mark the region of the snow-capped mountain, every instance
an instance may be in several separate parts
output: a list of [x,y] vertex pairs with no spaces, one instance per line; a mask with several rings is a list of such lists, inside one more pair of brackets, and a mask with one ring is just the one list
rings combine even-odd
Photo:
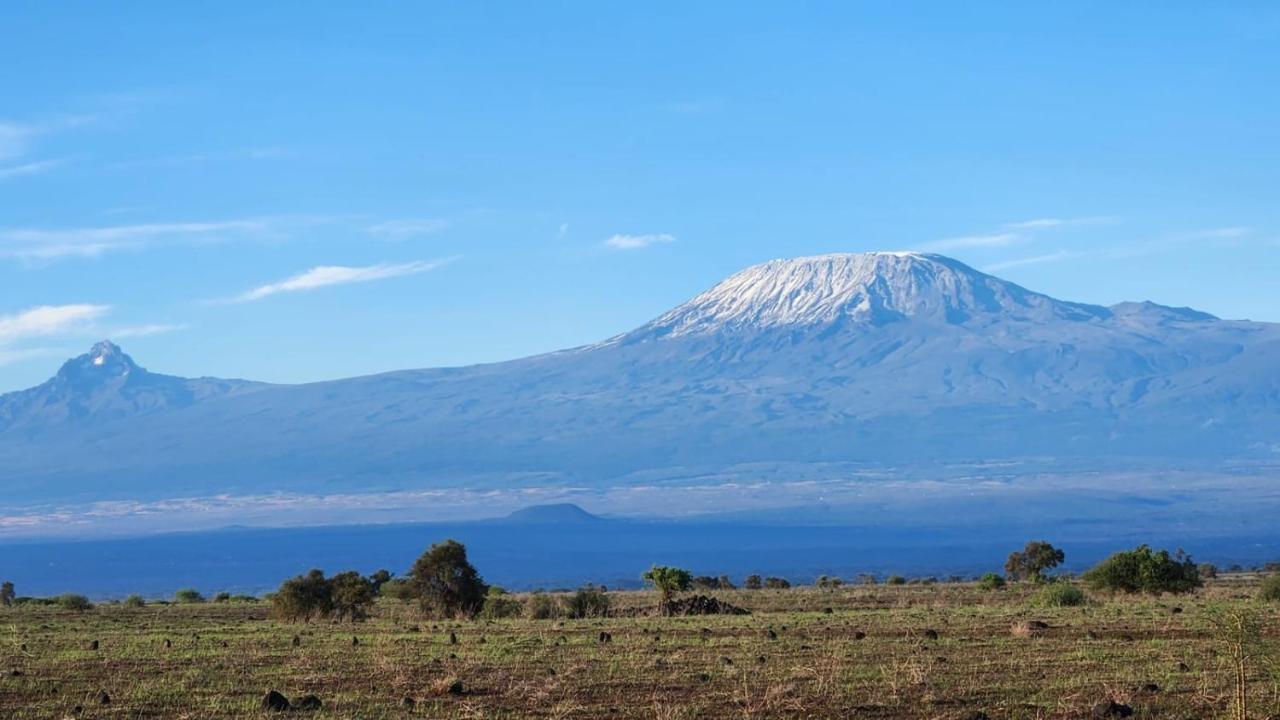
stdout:
[[184,407],[203,400],[260,386],[256,383],[213,379],[188,379],[152,373],[139,366],[116,345],[107,340],[94,345],[87,353],[66,361],[54,377],[37,387],[0,397],[0,429],[12,432],[26,428],[36,431],[83,420],[98,422],[113,419],[128,419],[153,412]]
[[910,253],[871,253],[779,260],[748,268],[640,328],[594,345],[509,362],[460,368],[404,371],[296,387],[174,378],[144,372],[112,345],[98,346],[41,387],[0,397],[0,482],[11,498],[46,499],[65,495],[131,497],[162,491],[365,490],[434,487],[503,487],[563,483],[592,487],[712,477],[727,481],[825,471],[845,463],[932,467],[948,463],[1028,460],[1109,470],[1273,460],[1280,449],[1280,325],[1218,319],[1193,310],[1137,302],[1104,307],[1065,302],[1019,287],[941,256]]
[[1061,302],[989,276],[941,255],[904,252],[882,252],[858,254],[837,254],[772,261],[743,270],[630,334],[631,338],[672,336],[741,331],[749,332],[784,327],[798,328],[840,322],[876,326],[907,320],[957,324],[1008,319],[1047,321],[1056,319],[1085,320],[1107,316],[1105,309]]

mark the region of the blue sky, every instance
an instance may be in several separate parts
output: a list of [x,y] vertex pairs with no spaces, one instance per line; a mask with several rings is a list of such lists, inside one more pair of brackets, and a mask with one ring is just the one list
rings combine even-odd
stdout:
[[839,251],[932,248],[1059,298],[1102,303],[1144,298],[1234,316],[1280,322],[1280,8],[1270,3],[574,3],[151,3],[85,4],[6,3],[0,18],[0,391],[34,385],[101,336],[114,337],[147,368],[173,373],[302,382],[393,369],[499,360],[595,341],[638,325],[746,265],[776,257]]

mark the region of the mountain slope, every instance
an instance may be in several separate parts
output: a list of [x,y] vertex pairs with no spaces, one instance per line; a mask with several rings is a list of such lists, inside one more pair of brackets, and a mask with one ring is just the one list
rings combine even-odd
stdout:
[[[566,483],[596,487],[712,478],[735,481],[824,472],[843,463],[936,466],[940,463],[1029,459],[1112,470],[1272,458],[1280,447],[1280,326],[1222,320],[1194,311],[1133,302],[1108,308],[1057,301],[935,255],[878,253],[781,260],[749,268],[641,328],[595,345],[492,365],[409,371],[299,386],[263,386],[224,381],[179,381],[184,391],[131,392],[130,381],[116,381],[103,404],[70,381],[0,398],[0,482],[14,498],[131,497],[163,492],[344,491],[432,487],[518,487]],[[48,396],[69,410],[39,411]]]
[[30,431],[37,432],[69,424],[129,419],[151,413],[184,407],[212,398],[264,387],[259,383],[204,378],[188,379],[152,373],[140,367],[114,343],[104,341],[94,345],[87,353],[67,361],[53,378],[35,388],[0,396],[0,432]]

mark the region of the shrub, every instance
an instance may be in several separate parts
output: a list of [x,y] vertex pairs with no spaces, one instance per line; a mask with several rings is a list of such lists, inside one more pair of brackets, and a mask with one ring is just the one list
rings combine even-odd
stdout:
[[984,590],[993,591],[1005,587],[1006,583],[1005,579],[1000,575],[994,572],[988,572],[981,577],[978,582],[978,587]]
[[62,609],[77,612],[83,612],[91,610],[93,607],[92,603],[84,595],[69,593],[56,597],[56,604]]
[[145,606],[145,600],[140,595],[132,594],[125,598],[122,602],[122,606],[128,608],[141,608]]
[[528,600],[526,604],[526,614],[529,618],[538,620],[555,618],[560,616],[561,608],[554,598],[544,593],[534,593]]
[[1263,579],[1260,590],[1259,597],[1261,600],[1271,602],[1280,602],[1280,575],[1272,575]]
[[473,565],[468,561],[465,546],[451,539],[431,546],[415,563],[410,573],[414,589],[423,608],[444,617],[473,616],[482,608],[488,588]]
[[224,591],[220,591],[214,595],[212,601],[216,603],[225,603],[230,602],[233,597],[231,593]]
[[1020,580],[1043,581],[1043,572],[1057,566],[1065,560],[1065,553],[1061,550],[1044,541],[1030,541],[1024,547],[1023,551],[1011,553],[1006,561],[1005,570],[1009,578],[1016,581]]
[[503,589],[492,585],[489,589],[480,613],[479,617],[487,619],[499,619],[520,617],[524,610],[524,605],[517,599],[511,596]]
[[174,598],[174,603],[187,604],[203,603],[205,599],[196,589],[186,588],[176,592]]
[[1197,566],[1197,572],[1202,579],[1215,579],[1218,574],[1218,570],[1217,566],[1211,563],[1202,563]]
[[309,622],[313,618],[328,617],[334,610],[331,586],[321,570],[313,569],[306,576],[300,575],[285,581],[271,597],[272,613],[281,620]]
[[876,585],[878,581],[874,574],[864,573],[858,576],[858,582],[863,585]]
[[745,589],[752,590],[760,590],[763,586],[763,580],[761,576],[753,574],[746,577],[744,583]]
[[817,578],[815,582],[816,587],[823,589],[833,590],[843,586],[844,581],[837,577],[831,577],[826,575],[822,575]]
[[1032,605],[1039,607],[1072,607],[1084,605],[1087,600],[1085,593],[1077,587],[1065,582],[1054,582],[1046,585],[1034,594],[1030,601]]
[[414,599],[415,595],[412,584],[406,579],[395,578],[384,582],[379,588],[379,595],[387,597],[404,602],[408,602]]
[[886,580],[886,584],[891,585],[905,585],[907,581],[903,576],[897,575],[890,575]]
[[1117,552],[1085,573],[1083,577],[1090,587],[1099,590],[1115,592],[1159,594],[1163,592],[1176,593],[1185,593],[1201,586],[1202,581],[1197,567],[1190,557],[1179,551],[1173,556],[1166,550],[1154,551],[1145,544],[1131,551]]
[[608,616],[610,605],[610,599],[604,591],[592,585],[588,584],[576,592],[566,600],[565,611],[568,617],[577,619],[586,618],[602,618]]
[[767,577],[764,582],[764,587],[768,589],[787,589],[791,587],[791,583],[786,579],[778,577]]

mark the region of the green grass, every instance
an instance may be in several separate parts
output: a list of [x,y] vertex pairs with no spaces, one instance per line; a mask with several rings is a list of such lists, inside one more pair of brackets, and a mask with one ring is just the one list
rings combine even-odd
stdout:
[[[1215,607],[1248,608],[1264,621],[1264,644],[1279,645],[1280,605],[1257,601],[1257,581],[1229,576],[1190,596],[1163,599],[1096,596],[1084,607],[1036,608],[1029,603],[1030,585],[989,592],[970,584],[948,584],[715,592],[718,597],[754,610],[749,617],[660,618],[641,615],[592,620],[512,620],[445,622],[421,617],[414,607],[384,600],[367,623],[290,625],[269,619],[266,603],[215,603],[130,607],[105,603],[84,614],[34,605],[0,611],[0,718],[258,718],[260,696],[273,688],[292,698],[315,693],[325,704],[315,718],[756,718],[871,717],[963,718],[978,710],[993,718],[1086,718],[1091,705],[1107,698],[1130,704],[1146,719],[1224,716],[1231,702],[1232,673],[1220,662],[1225,650],[1209,618]],[[1251,679],[1253,714],[1260,717],[1280,711],[1277,684],[1259,663]],[[616,614],[641,613],[657,603],[653,593],[611,593]],[[1039,619],[1052,626],[1042,637],[1018,638],[1009,633],[1012,622]],[[445,689],[459,679],[467,692],[452,696]],[[1137,691],[1146,682],[1159,685],[1157,694]],[[110,694],[110,705],[96,705],[98,691]],[[600,630],[611,632],[613,643],[598,643]],[[412,711],[400,706],[406,696],[416,700]],[[937,641],[923,638],[926,628],[938,632]],[[449,645],[451,629],[461,642]]]

